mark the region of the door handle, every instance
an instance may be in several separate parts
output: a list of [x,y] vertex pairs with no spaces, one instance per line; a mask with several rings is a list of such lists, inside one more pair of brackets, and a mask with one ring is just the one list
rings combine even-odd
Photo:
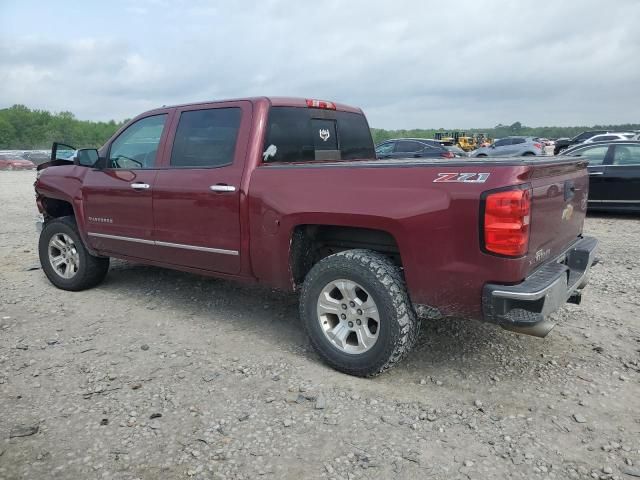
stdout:
[[150,185],[145,183],[133,183],[129,185],[134,189],[137,190],[146,190],[150,188]]
[[236,191],[236,187],[234,186],[222,184],[218,184],[216,185],[210,185],[209,189],[214,192],[234,192]]
[[589,176],[602,175],[605,173],[603,172],[591,172],[590,171]]

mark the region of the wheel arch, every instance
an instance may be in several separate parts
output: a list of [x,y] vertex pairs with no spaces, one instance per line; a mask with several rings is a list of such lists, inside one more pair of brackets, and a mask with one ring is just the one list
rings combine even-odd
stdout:
[[65,216],[71,216],[76,217],[75,211],[73,205],[70,201],[65,200],[48,196],[42,196],[38,201],[41,212],[44,216],[45,221],[51,218],[57,218]]
[[82,202],[76,201],[63,195],[56,195],[56,192],[37,192],[37,203],[39,211],[43,214],[45,225],[48,220],[55,218],[59,218],[67,216],[73,217],[76,223],[81,238],[85,246],[91,255],[98,256],[99,254],[92,248],[87,235]]
[[324,224],[298,224],[293,227],[290,237],[289,262],[289,271],[291,280],[295,289],[302,284],[307,274],[318,261],[331,255],[342,251],[354,249],[365,249],[380,253],[390,258],[394,263],[402,268],[402,256],[400,252],[400,247],[393,233],[387,230],[366,227]]

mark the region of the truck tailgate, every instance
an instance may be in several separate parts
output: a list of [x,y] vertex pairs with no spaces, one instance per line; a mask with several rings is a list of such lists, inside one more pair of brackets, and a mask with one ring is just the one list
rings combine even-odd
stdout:
[[531,170],[532,200],[529,247],[527,257],[531,271],[540,263],[558,256],[572,244],[582,232],[583,223],[586,214],[589,180],[586,166],[586,162],[579,160],[571,163],[561,162],[554,164],[534,165]]

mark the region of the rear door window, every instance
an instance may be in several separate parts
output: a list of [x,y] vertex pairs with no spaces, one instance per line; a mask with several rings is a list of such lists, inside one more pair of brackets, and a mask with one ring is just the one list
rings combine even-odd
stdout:
[[375,159],[376,155],[370,131],[364,115],[357,113],[298,107],[271,107],[263,153],[264,162],[299,162],[328,160]]
[[395,153],[412,153],[420,151],[424,149],[425,145],[418,142],[412,141],[398,141],[396,144]]
[[523,138],[513,138],[511,144],[513,145],[522,144],[526,143],[526,140]]
[[613,158],[612,165],[636,165],[640,166],[640,145],[615,145],[615,149],[613,154]]
[[220,167],[232,164],[234,156],[236,143],[241,117],[241,109],[236,107],[226,108],[206,109],[182,112],[176,132],[171,155],[170,167],[201,168]]

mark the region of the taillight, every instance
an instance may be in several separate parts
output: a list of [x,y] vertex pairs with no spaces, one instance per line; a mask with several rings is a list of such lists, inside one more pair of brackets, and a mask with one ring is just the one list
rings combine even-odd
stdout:
[[535,148],[542,149],[543,147],[543,145],[539,143],[535,143],[533,144]]
[[440,156],[443,158],[455,158],[455,154],[453,152],[447,151],[445,152],[440,153]]
[[311,108],[315,108],[332,110],[336,110],[336,107],[334,103],[326,101],[310,99],[307,99],[306,102],[307,106]]
[[484,197],[483,232],[484,248],[487,252],[514,257],[522,256],[527,253],[528,247],[530,225],[531,191],[529,187],[485,193]]

